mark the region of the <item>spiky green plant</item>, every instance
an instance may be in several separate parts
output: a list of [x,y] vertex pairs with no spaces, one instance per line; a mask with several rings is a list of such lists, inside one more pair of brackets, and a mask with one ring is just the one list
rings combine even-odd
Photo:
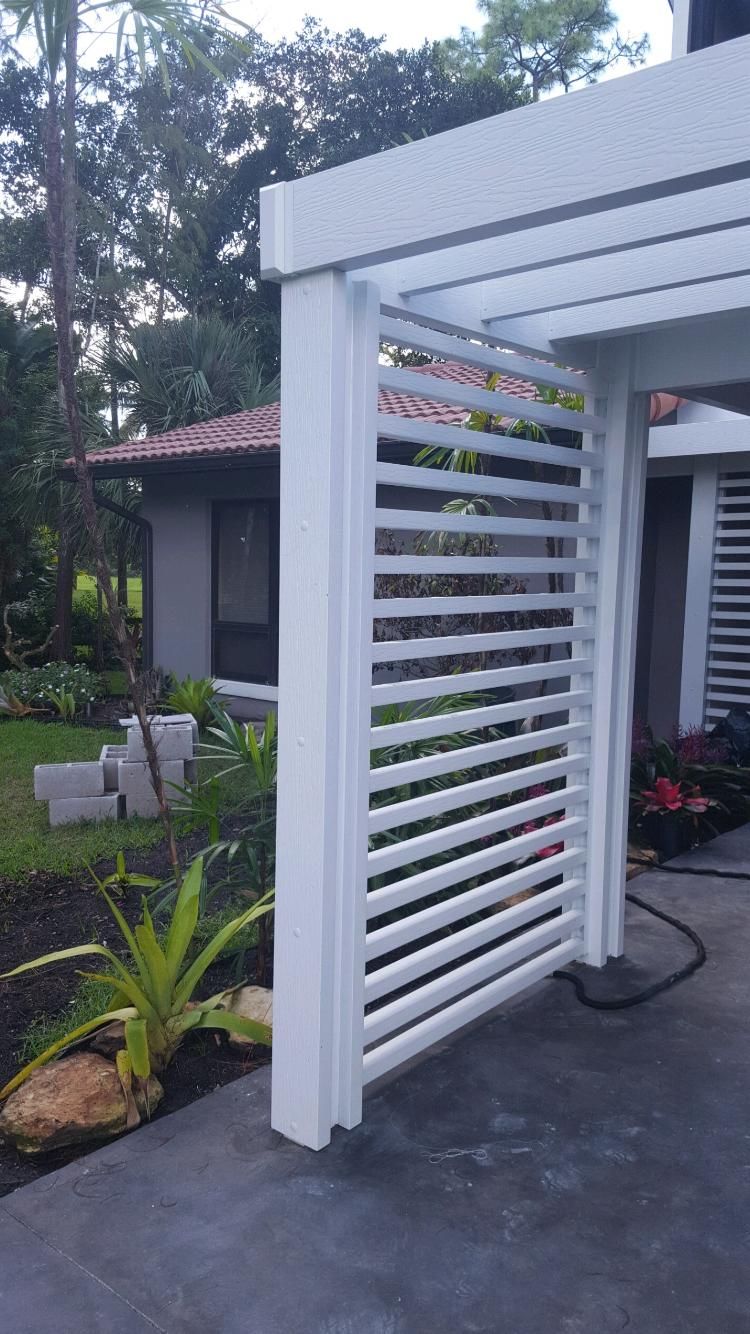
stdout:
[[126,1047],[117,1064],[125,1086],[130,1078],[145,1080],[165,1070],[189,1030],[212,1028],[240,1034],[262,1044],[270,1044],[271,1034],[269,1027],[221,1009],[231,992],[224,990],[200,1002],[192,999],[209,966],[239,932],[256,919],[260,920],[271,910],[271,892],[219,929],[191,963],[186,962],[198,919],[203,865],[200,857],[189,867],[176,900],[164,943],[160,943],[144,899],[141,920],[132,930],[105,888],[99,887],[133,960],[129,967],[110,949],[96,941],[47,954],[0,975],[5,980],[53,963],[88,956],[103,957],[112,971],[108,973],[81,971],[82,976],[109,986],[113,994],[107,1010],[64,1035],[18,1072],[0,1091],[2,1101],[37,1069],[73,1043],[115,1021],[123,1022]]

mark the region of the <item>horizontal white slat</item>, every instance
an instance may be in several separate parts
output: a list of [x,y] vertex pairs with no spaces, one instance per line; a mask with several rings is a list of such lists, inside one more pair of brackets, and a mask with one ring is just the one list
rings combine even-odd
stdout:
[[519,827],[526,823],[586,803],[589,788],[582,784],[542,795],[523,802],[481,815],[395,843],[391,843],[368,853],[368,878],[383,874],[481,838],[485,838],[504,830]]
[[[573,816],[564,819],[551,826],[526,833],[394,882],[384,887],[373,890],[367,895],[367,918],[371,920],[422,899],[511,863],[524,860],[541,849],[574,838],[581,838],[586,830],[586,818]],[[368,934],[367,959],[375,957],[393,947],[388,943],[390,931],[413,926],[418,913]],[[445,903],[426,910],[428,922],[433,911],[439,912]]]
[[518,436],[472,431],[460,426],[435,424],[417,419],[408,419],[394,415],[380,414],[377,419],[377,436],[400,442],[451,449],[467,450],[516,461],[548,463],[558,467],[583,468],[600,471],[604,467],[603,456],[593,451],[524,439]]
[[452,495],[484,496],[568,504],[574,506],[585,503],[595,505],[601,504],[602,494],[599,489],[533,481],[508,477],[491,477],[473,473],[469,474],[433,466],[417,466],[389,463],[378,463],[376,473],[377,482],[384,485],[423,490],[444,491]]
[[555,942],[569,940],[583,922],[583,913],[571,910],[533,928],[519,937],[507,942],[374,1010],[364,1017],[364,1044],[378,1041],[430,1011],[463,994]]
[[716,543],[714,549],[716,557],[722,557],[726,555],[750,554],[750,547],[746,544],[736,544],[732,543],[726,539],[722,539],[721,541]]
[[716,641],[718,647],[719,640],[719,636],[729,636],[742,639],[746,638],[750,640],[750,628],[745,628],[741,626],[725,625],[727,626],[719,626],[713,625],[710,632],[712,641]]
[[589,759],[585,752],[557,758],[463,784],[436,790],[417,797],[373,808],[369,814],[368,827],[371,834],[416,823],[426,818],[469,806],[506,794],[525,791],[534,786],[579,773],[588,768]]
[[[712,611],[711,621],[738,621],[750,620],[750,612],[734,611],[726,612],[716,611]],[[716,604],[736,601],[741,602],[750,601],[750,597],[745,598],[738,597],[736,598],[713,598],[712,602]]]
[[750,477],[745,476],[741,477],[734,477],[724,476],[720,479],[719,488],[719,498],[730,492],[743,491],[747,491],[750,497]]
[[[739,512],[734,509],[727,509],[723,504],[718,511],[718,526],[720,531],[725,528],[731,523],[750,521],[750,511],[741,511]],[[733,503],[737,504],[743,503],[739,498]]]
[[592,694],[586,691],[573,691],[469,709],[414,718],[407,721],[376,726],[371,729],[371,750],[402,744],[415,740],[477,730],[485,727],[547,714],[585,708],[591,706]]
[[479,767],[490,762],[557,747],[576,739],[590,738],[591,722],[587,721],[542,730],[516,736],[444,751],[439,753],[370,769],[370,792],[376,792],[446,774]]
[[531,421],[550,429],[601,434],[606,430],[606,419],[596,415],[547,404],[540,401],[519,398],[494,390],[482,389],[410,370],[380,365],[379,370],[379,382],[381,387],[395,392],[418,396],[439,402],[488,413]]
[[595,607],[597,599],[595,590],[580,592],[565,592],[561,593],[478,595],[463,597],[457,596],[402,598],[376,598],[374,604],[374,616],[376,620],[401,617],[457,616],[499,613],[519,613],[529,611],[562,610],[578,607]]
[[501,686],[510,686],[551,679],[589,674],[593,671],[593,661],[589,658],[574,658],[559,661],[501,668],[379,684],[373,685],[371,698],[373,707],[410,700],[434,698],[453,694],[486,690]]
[[[532,555],[484,557],[474,556],[443,556],[377,555],[375,559],[375,574],[388,574],[400,576],[445,574],[456,575],[557,573],[562,574],[596,572],[599,563],[593,558],[566,558],[537,557]],[[742,565],[732,566],[727,565],[725,569],[745,569]]]
[[[707,675],[707,685],[710,687],[716,687],[721,691],[735,687],[750,689],[750,678],[743,676],[734,677],[730,676]],[[732,665],[736,669],[741,671],[744,665],[746,670],[750,670],[750,667],[742,664],[725,664],[726,668],[730,669]],[[718,698],[718,690],[711,690],[711,695]]]
[[386,342],[432,355],[442,360],[455,361],[485,370],[490,374],[497,372],[514,376],[547,386],[575,392],[602,395],[602,390],[593,377],[504,351],[489,348],[479,343],[456,338],[424,327],[381,315],[381,336]]
[[581,955],[583,946],[577,937],[573,937],[456,1002],[369,1051],[365,1052],[363,1063],[364,1081],[369,1083],[459,1028],[484,1014],[507,999],[532,985]]
[[566,538],[573,539],[586,537],[595,538],[599,536],[600,529],[598,523],[581,523],[571,520],[555,520],[503,517],[492,515],[469,515],[453,514],[442,511],[414,511],[378,508],[375,513],[375,529],[393,529],[407,531],[426,532],[437,531],[464,534],[490,535],[512,537]]
[[[721,572],[721,568],[715,568],[713,572],[715,581],[713,585],[714,592],[715,591],[727,594],[730,589],[745,589],[749,586],[747,578],[740,579],[732,578],[719,580],[718,576]],[[728,600],[733,602],[741,599],[739,599],[733,595]]]
[[746,695],[731,694],[715,689],[711,689],[707,691],[707,695],[710,701],[726,704],[740,704],[746,706],[750,704],[750,697]]
[[534,922],[585,893],[584,881],[572,878],[551,889],[540,891],[530,899],[514,905],[418,949],[413,950],[404,956],[368,973],[365,982],[365,1001],[369,1003],[408,984],[427,973],[448,963],[530,922]]
[[578,625],[535,630],[501,631],[484,634],[447,635],[421,639],[407,639],[375,642],[373,646],[372,659],[374,663],[393,662],[478,653],[507,651],[512,652],[528,648],[591,640],[596,636],[593,625]]
[[729,527],[726,523],[717,525],[716,536],[716,549],[720,551],[723,549],[723,543],[730,539],[737,538],[741,539],[750,537],[750,529]]
[[714,567],[714,576],[716,577],[725,573],[732,572],[748,572],[748,562],[732,562],[723,560],[719,563],[717,560]]
[[585,848],[569,848],[548,858],[534,861],[527,865],[505,873],[489,882],[446,898],[434,905],[419,910],[368,933],[366,947],[366,961],[371,961],[458,921],[484,909],[494,907],[521,890],[532,888],[561,874],[565,875],[573,868],[586,862]]

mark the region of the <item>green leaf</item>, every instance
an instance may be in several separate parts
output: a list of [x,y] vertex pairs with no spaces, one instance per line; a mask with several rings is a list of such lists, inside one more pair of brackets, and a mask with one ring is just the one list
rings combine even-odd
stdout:
[[123,915],[102,884],[99,888],[111,912],[130,951],[139,973],[143,986],[149,986],[149,971],[137,944],[135,937]]
[[230,922],[218,932],[198,956],[184,974],[175,990],[175,1009],[180,1010],[190,999],[195,988],[209,966],[229,941],[250,922],[272,910],[273,891],[270,892],[244,913]]
[[107,959],[117,970],[119,975],[128,979],[129,975],[120,961],[109,949],[96,943],[90,943],[81,946],[71,947],[63,950],[55,951],[18,966],[0,975],[0,980],[14,977],[48,964],[64,961],[69,959],[91,955],[98,955]]
[[203,859],[199,856],[190,866],[184,878],[172,916],[165,949],[167,966],[172,986],[174,986],[194,933],[198,918],[200,894],[203,875]]
[[269,1026],[223,1010],[211,1010],[209,1011],[200,1011],[200,1017],[195,1027],[200,1028],[213,1028],[235,1033],[263,1045],[272,1045],[272,1031]]
[[74,1029],[53,1044],[16,1074],[0,1091],[0,1102],[5,1099],[28,1078],[33,1071],[45,1064],[66,1047],[87,1034],[118,1020],[126,1022],[135,1016],[132,1008],[110,1010]]
[[109,975],[78,970],[79,975],[93,980],[108,983],[119,993],[125,995],[137,1011],[139,1015],[158,1023],[161,1017],[155,1007],[151,1002],[145,992],[139,988],[134,978],[130,977],[116,979]]
[[147,1079],[151,1072],[151,1068],[146,1020],[138,1018],[128,1020],[125,1024],[125,1036],[126,1046],[133,1072],[139,1078]]
[[149,996],[160,1015],[166,1018],[171,1008],[173,987],[166,959],[154,932],[152,923],[148,920],[136,926],[135,933],[150,974],[151,984],[149,991]]

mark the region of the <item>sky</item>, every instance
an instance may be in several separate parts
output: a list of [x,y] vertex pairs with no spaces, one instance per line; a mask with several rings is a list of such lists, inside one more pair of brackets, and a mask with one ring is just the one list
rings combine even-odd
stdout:
[[[426,38],[432,40],[458,34],[461,27],[478,28],[482,20],[473,0],[332,0],[243,0],[243,4],[231,6],[235,14],[246,4],[253,9],[253,21],[268,38],[290,37],[298,30],[307,13],[319,18],[335,31],[358,26],[368,35],[385,35],[388,47],[417,46]],[[668,0],[612,0],[619,19],[618,27],[622,35],[639,36],[647,31],[652,40],[648,63],[659,63],[669,58],[672,22]]]

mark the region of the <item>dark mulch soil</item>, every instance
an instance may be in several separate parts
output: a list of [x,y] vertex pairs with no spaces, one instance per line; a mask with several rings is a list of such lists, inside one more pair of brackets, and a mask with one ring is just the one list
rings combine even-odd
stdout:
[[[113,945],[119,936],[103,900],[96,894],[85,870],[68,878],[45,873],[30,874],[25,884],[0,880],[0,973],[39,955],[94,939]],[[77,983],[75,960],[71,965],[56,965],[0,984],[2,1015],[0,1027],[0,1087],[17,1071],[20,1044],[27,1027],[37,1015],[57,1013],[67,1004]],[[223,1034],[189,1034],[164,1078],[165,1096],[156,1116],[168,1114],[255,1068],[258,1062],[232,1049]],[[0,1144],[0,1195],[36,1179],[80,1155],[80,1150],[63,1151],[34,1160],[21,1156],[13,1149]],[[162,845],[139,852],[130,869],[160,877],[169,874]],[[206,995],[235,983],[231,965],[220,961],[206,974]],[[139,916],[140,901],[137,891],[118,904],[131,922]],[[206,838],[200,834],[194,838],[196,852]],[[112,866],[98,868],[100,875],[110,872]],[[247,959],[249,973],[252,969],[252,959]]]

